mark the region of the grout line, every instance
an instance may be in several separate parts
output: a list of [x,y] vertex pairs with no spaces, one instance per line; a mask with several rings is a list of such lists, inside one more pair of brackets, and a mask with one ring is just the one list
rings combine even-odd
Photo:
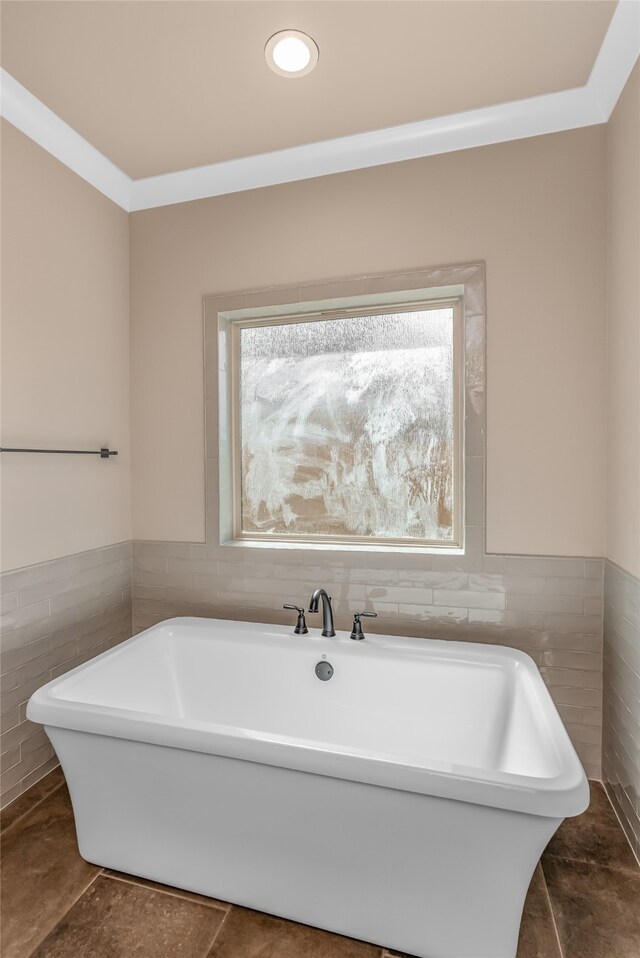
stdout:
[[222,911],[226,914],[230,911],[232,905],[223,903],[217,899],[211,900],[211,904],[200,901],[196,901],[190,896],[201,893],[193,893],[170,886],[156,887],[151,887],[144,882],[153,880],[143,879],[138,879],[134,876],[128,876],[112,874],[103,868],[102,874],[105,878],[147,889],[148,891],[155,892],[184,900],[196,905]]
[[71,910],[80,899],[89,889],[101,874],[100,869],[81,890],[76,896],[65,911],[46,932],[30,954],[29,958],[31,958],[39,949],[48,936],[53,933],[58,926],[65,920]]
[[[0,831],[2,837],[24,819],[28,815],[38,807],[47,799],[48,799],[67,783],[63,781],[40,799],[36,802],[13,822]],[[23,796],[21,795],[15,800],[17,801]],[[38,783],[34,783],[34,787]],[[27,795],[26,791],[23,795]],[[55,772],[55,769],[50,770]],[[8,808],[9,804],[5,807]]]
[[[627,873],[626,866],[622,866],[600,862],[592,861],[584,857],[565,855],[558,854],[552,851],[545,849],[541,857],[540,862],[542,863],[543,859],[550,859],[563,862],[571,862],[586,865],[593,868],[603,869],[607,871],[620,872]],[[637,861],[634,850],[625,831],[620,817],[607,791],[605,783],[599,780],[591,779],[589,781],[595,781],[600,784],[610,806],[616,818],[618,825],[631,849],[634,859]],[[600,825],[599,827],[608,829],[615,828],[615,825]]]
[[610,796],[607,787],[607,783],[602,782],[604,792],[611,807],[628,844],[634,858],[637,862],[640,868],[640,859],[638,859],[632,844],[629,838],[622,822],[621,817],[616,808]]
[[555,914],[544,871],[542,861],[540,861],[540,869],[542,882],[549,907],[558,948],[560,958],[564,958],[564,954],[557,926]]
[[[628,874],[630,871],[623,866],[606,864],[599,862],[595,862],[583,857],[570,857],[566,855],[560,855],[552,853],[543,853],[544,859],[553,861],[585,865],[593,869],[597,869],[602,871],[609,872]],[[635,875],[635,869],[630,873]]]
[[214,946],[217,939],[226,923],[229,916],[231,912],[233,906],[230,905],[226,912],[222,921],[220,925],[214,934],[213,938],[203,958],[210,958],[211,952]]

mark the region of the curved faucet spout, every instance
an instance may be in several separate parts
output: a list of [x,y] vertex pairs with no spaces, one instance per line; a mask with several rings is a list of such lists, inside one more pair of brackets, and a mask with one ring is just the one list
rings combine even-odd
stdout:
[[322,635],[326,637],[331,637],[335,636],[335,632],[333,618],[333,612],[331,604],[331,598],[324,589],[318,588],[313,593],[309,605],[309,613],[317,613],[319,600],[322,599],[323,622],[323,628]]

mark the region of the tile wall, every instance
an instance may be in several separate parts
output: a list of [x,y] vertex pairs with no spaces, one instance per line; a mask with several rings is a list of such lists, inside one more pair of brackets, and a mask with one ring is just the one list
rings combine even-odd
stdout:
[[[447,558],[389,553],[327,552],[177,543],[135,542],[133,548],[133,624],[136,632],[173,615],[195,615],[295,625],[295,617],[280,608],[286,601],[307,607],[312,590],[321,585],[332,595],[337,628],[350,630],[353,611],[377,611],[378,619],[364,621],[365,632],[498,643],[527,651],[539,667],[590,778],[600,779],[602,696],[602,559],[546,558],[519,556],[487,556]],[[308,616],[308,625],[313,629],[320,617]]]
[[640,581],[611,562],[606,561],[604,577],[604,704],[603,727],[603,778],[608,794],[637,857],[640,861]]
[[130,636],[132,632],[131,580],[132,570],[132,546],[126,542],[0,574],[2,652],[0,663],[2,678],[1,721],[1,765],[0,794],[2,807],[13,800],[59,763],[42,727],[26,720],[26,705],[30,696],[42,685]]

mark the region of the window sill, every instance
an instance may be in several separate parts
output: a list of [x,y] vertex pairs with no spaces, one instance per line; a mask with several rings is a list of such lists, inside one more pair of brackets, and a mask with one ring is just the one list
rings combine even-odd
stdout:
[[230,539],[220,543],[221,547],[238,548],[273,549],[315,551],[323,552],[386,553],[448,556],[465,556],[465,549],[457,546],[447,547],[409,546],[375,544],[370,545],[361,543],[352,544],[344,543],[292,542],[278,540],[270,541],[245,539]]

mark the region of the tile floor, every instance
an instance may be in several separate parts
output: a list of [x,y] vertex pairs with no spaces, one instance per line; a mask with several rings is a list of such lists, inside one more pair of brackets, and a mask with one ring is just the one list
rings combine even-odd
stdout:
[[[84,861],[78,854],[71,806],[61,770],[57,768],[2,813],[2,958],[308,958],[390,958],[394,953],[373,945],[338,936],[236,906],[96,867]],[[567,820],[549,844],[534,875],[525,906],[517,958],[638,958],[640,954],[640,871],[600,784],[591,782],[592,800],[588,811],[578,819]]]

